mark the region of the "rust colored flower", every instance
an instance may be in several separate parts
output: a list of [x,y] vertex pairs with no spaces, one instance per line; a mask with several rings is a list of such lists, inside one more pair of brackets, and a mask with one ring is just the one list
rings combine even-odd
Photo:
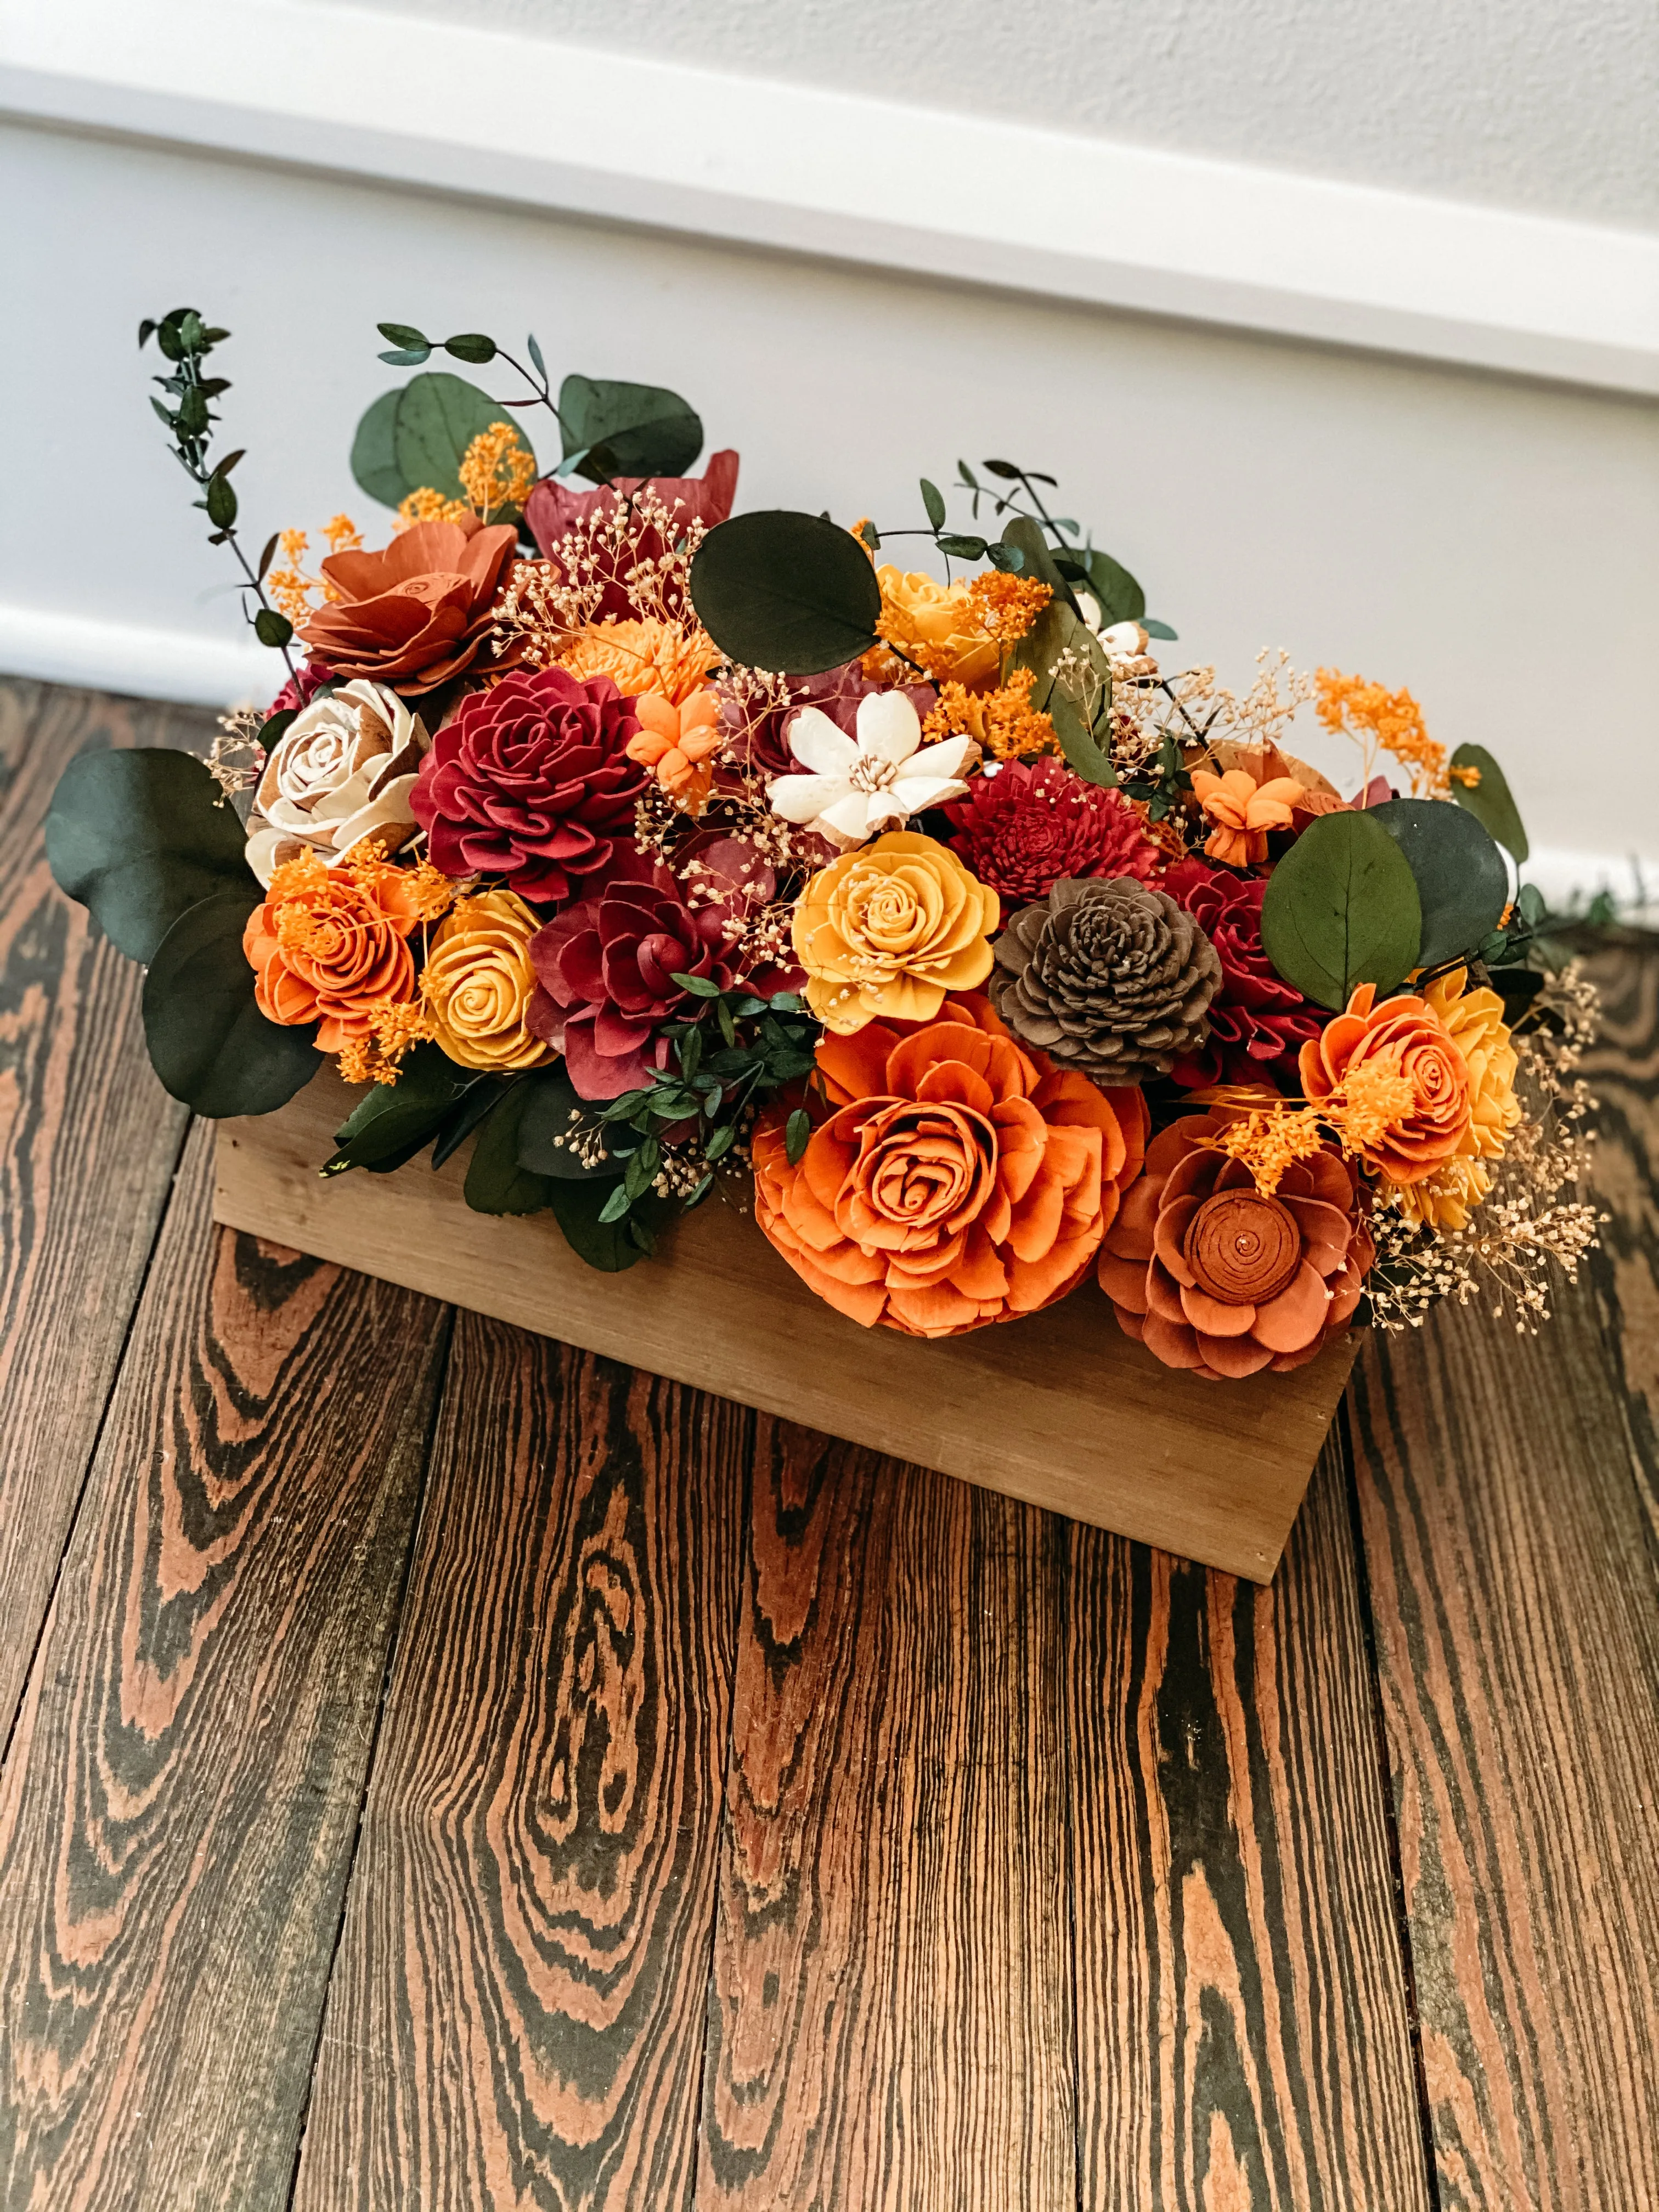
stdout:
[[434,1038],[448,1058],[466,1067],[507,1073],[535,1066],[554,1057],[551,1048],[526,1028],[526,1017],[538,981],[529,955],[529,943],[540,926],[539,918],[512,892],[495,890],[458,901],[433,935],[421,981]]
[[1455,1154],[1468,1151],[1472,1107],[1468,1067],[1440,1012],[1422,998],[1401,994],[1376,1004],[1376,987],[1368,981],[1356,988],[1345,1012],[1331,1019],[1317,1039],[1303,1045],[1299,1057],[1302,1087],[1310,1103],[1320,1108],[1353,1071],[1379,1066],[1410,1083],[1413,1104],[1359,1151],[1366,1165],[1395,1183],[1418,1182]]
[[826,1036],[818,1047],[819,1073],[833,1109],[792,1166],[784,1138],[789,1108],[781,1101],[764,1111],[753,1135],[757,1222],[808,1286],[853,1321],[926,1337],[947,1337],[1039,1310],[1069,1291],[1086,1271],[1143,1155],[1147,1120],[1139,1090],[1105,1091],[1020,1048],[978,994],[945,1000],[937,1020],[908,1031],[873,1023],[853,1036]]
[[1375,1252],[1359,1213],[1355,1176],[1336,1151],[1328,1147],[1284,1165],[1273,1197],[1258,1192],[1249,1166],[1218,1150],[1218,1140],[1234,1118],[1229,1109],[1182,1118],[1161,1133],[1147,1149],[1145,1171],[1108,1231],[1098,1263],[1098,1278],[1123,1329],[1167,1365],[1192,1369],[1207,1379],[1238,1378],[1268,1368],[1283,1372],[1305,1364],[1349,1324]]
[[515,672],[486,691],[471,694],[437,733],[409,798],[411,811],[428,833],[433,861],[447,874],[497,876],[520,896],[556,904],[575,896],[607,869],[619,844],[631,849],[635,801],[647,783],[647,772],[626,750],[640,724],[633,707],[605,677],[584,683],[564,669]]
[[972,990],[984,982],[993,965],[989,934],[997,927],[998,896],[977,882],[947,848],[920,833],[895,830],[845,855],[810,878],[792,919],[794,952],[808,978],[805,995],[815,1015],[832,1030],[848,1035],[874,1018],[927,1021],[935,1017],[947,993]]
[[403,531],[381,551],[346,550],[329,556],[320,568],[334,597],[299,627],[310,651],[342,677],[373,678],[412,696],[428,692],[471,666],[485,649],[502,567],[517,540],[516,529],[509,525],[483,526],[470,516],[463,522],[428,522]]
[[1214,826],[1204,848],[1211,859],[1240,868],[1264,862],[1267,856],[1267,832],[1291,827],[1293,809],[1304,795],[1302,785],[1291,777],[1276,777],[1261,783],[1243,768],[1235,768],[1218,776],[1202,769],[1193,773],[1193,793]]
[[433,890],[420,871],[402,870],[373,854],[350,857],[331,869],[310,848],[275,870],[265,901],[252,911],[244,929],[244,950],[256,977],[256,1004],[266,1018],[285,1026],[318,1023],[317,1049],[333,1054],[373,1036],[377,1013],[412,1000],[416,987],[415,963],[407,939],[434,908]]
[[1457,1154],[1418,1182],[1392,1185],[1407,1216],[1434,1228],[1460,1230],[1467,1225],[1470,1210],[1485,1198],[1491,1187],[1491,1172],[1485,1164],[1502,1153],[1523,1111],[1514,1088],[1518,1062],[1499,995],[1488,988],[1468,988],[1467,969],[1459,968],[1431,981],[1423,994],[1425,1003],[1441,1018],[1468,1071],[1471,1111],[1468,1129]]
[[696,817],[705,810],[712,789],[715,763],[723,745],[718,701],[713,690],[704,688],[682,704],[673,705],[659,695],[647,692],[633,702],[641,726],[625,748],[629,759],[648,769],[664,792],[681,810]]

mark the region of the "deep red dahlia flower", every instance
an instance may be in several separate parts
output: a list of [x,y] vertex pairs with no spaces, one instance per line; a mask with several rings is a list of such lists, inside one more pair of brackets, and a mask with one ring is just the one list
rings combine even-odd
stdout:
[[511,673],[490,689],[470,696],[434,738],[409,800],[413,815],[428,833],[433,862],[451,877],[486,874],[532,902],[558,903],[580,895],[588,882],[610,866],[617,840],[631,850],[635,799],[648,780],[648,771],[628,757],[624,748],[640,727],[634,707],[609,678],[580,679],[559,668]]
[[1158,872],[1163,857],[1133,806],[1117,791],[1090,784],[1052,757],[1009,764],[994,775],[973,778],[968,796],[943,810],[957,829],[950,846],[971,872],[1012,908],[1042,900],[1063,879],[1132,876],[1150,883]]
[[1200,1052],[1174,1063],[1173,1079],[1186,1088],[1268,1081],[1291,1093],[1298,1088],[1297,1057],[1302,1042],[1318,1036],[1328,1016],[1307,1000],[1274,970],[1263,948],[1260,919],[1267,878],[1237,874],[1189,858],[1170,867],[1162,881],[1164,888],[1194,915],[1215,947],[1223,966],[1223,985],[1209,1006],[1209,1041]]
[[532,939],[529,950],[538,982],[526,1018],[528,1029],[563,1052],[572,1084],[580,1097],[611,1099],[647,1083],[651,1067],[667,1066],[667,1048],[659,1027],[696,1003],[674,977],[689,974],[729,990],[739,981],[733,945],[753,908],[765,905],[776,891],[774,872],[738,839],[713,841],[702,849],[697,869],[684,887],[669,870],[632,851],[618,855],[601,890],[566,908]]

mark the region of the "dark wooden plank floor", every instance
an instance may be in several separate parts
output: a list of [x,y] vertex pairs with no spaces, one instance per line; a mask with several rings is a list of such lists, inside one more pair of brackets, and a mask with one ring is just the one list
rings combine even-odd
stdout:
[[1659,956],[1638,940],[1597,954],[1610,1018],[1597,1059],[1607,1246],[1545,1336],[1516,1342],[1462,1315],[1366,1352],[1277,1579],[1267,1592],[207,1226],[204,1132],[189,1137],[143,1066],[134,977],[48,885],[39,819],[61,763],[88,744],[200,741],[203,718],[19,684],[0,689],[0,2212],[569,2212],[599,2207],[1120,2212],[1659,2212]]

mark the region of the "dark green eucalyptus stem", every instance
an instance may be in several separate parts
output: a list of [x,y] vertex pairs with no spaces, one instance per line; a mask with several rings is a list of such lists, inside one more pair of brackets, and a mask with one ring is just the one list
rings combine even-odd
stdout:
[[207,455],[216,416],[208,403],[229,389],[228,379],[203,376],[202,362],[230,333],[223,328],[206,325],[197,310],[179,307],[160,319],[144,319],[139,329],[141,351],[154,335],[161,355],[173,365],[172,374],[153,380],[177,400],[173,409],[153,398],[151,404],[173,439],[175,456],[204,495],[193,503],[205,511],[213,527],[208,542],[229,545],[246,580],[243,595],[251,591],[258,604],[258,612],[246,617],[261,642],[281,651],[291,677],[295,666],[289,647],[294,627],[267,599],[263,581],[278,540],[274,537],[267,544],[257,568],[247,559],[236,529],[239,501],[228,477],[245,451],[240,448],[210,467]]

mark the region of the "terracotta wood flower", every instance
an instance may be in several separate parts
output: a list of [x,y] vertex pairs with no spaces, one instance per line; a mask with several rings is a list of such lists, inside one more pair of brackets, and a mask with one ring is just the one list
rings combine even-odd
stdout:
[[858,1322],[928,1337],[947,1337],[1038,1310],[1068,1292],[1085,1273],[1144,1154],[1146,1113],[1138,1089],[1106,1091],[1019,1048],[980,994],[947,999],[936,1021],[908,1030],[873,1023],[853,1036],[825,1036],[817,1051],[819,1075],[833,1109],[792,1165],[784,1136],[790,1108],[782,1101],[763,1112],[752,1139],[757,1224],[797,1273],[830,1304]]
[[1284,1167],[1273,1197],[1261,1194],[1249,1166],[1217,1149],[1214,1141],[1234,1117],[1229,1109],[1180,1119],[1156,1138],[1146,1151],[1146,1170],[1108,1231],[1098,1264],[1098,1278],[1122,1328],[1167,1365],[1191,1369],[1209,1379],[1238,1378],[1268,1368],[1283,1372],[1304,1364],[1349,1324],[1375,1252],[1359,1213],[1355,1175],[1334,1148],[1326,1148]]
[[482,526],[470,515],[465,522],[432,521],[406,529],[380,551],[349,550],[333,555],[321,562],[322,573],[337,597],[300,625],[300,634],[313,653],[341,677],[377,679],[411,696],[428,691],[474,665],[489,643],[493,605],[503,567],[517,542],[517,528],[509,525]]

